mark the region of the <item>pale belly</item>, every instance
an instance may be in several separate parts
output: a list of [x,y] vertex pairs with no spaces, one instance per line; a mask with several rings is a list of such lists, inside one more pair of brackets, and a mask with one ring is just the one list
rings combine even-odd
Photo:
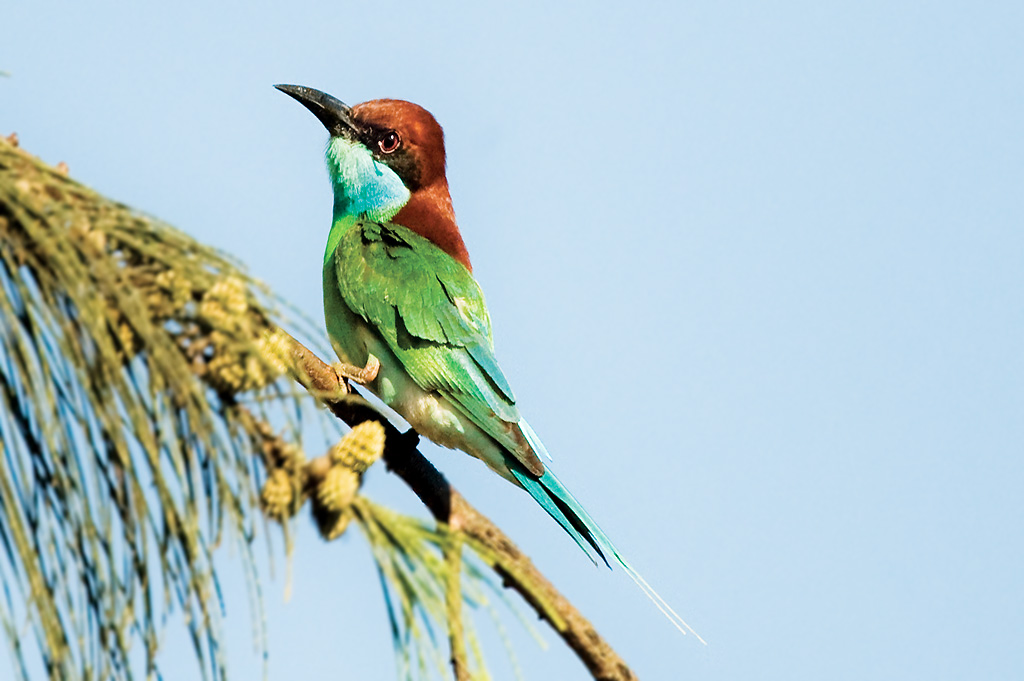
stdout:
[[400,415],[421,435],[442,446],[463,451],[479,459],[501,476],[518,485],[505,464],[505,454],[495,441],[472,422],[447,399],[437,392],[424,390],[406,373],[401,363],[386,344],[363,319],[352,312],[338,296],[325,293],[325,315],[329,334],[334,350],[343,362],[359,367],[365,366],[371,353],[381,362],[377,377],[365,386],[384,403]]

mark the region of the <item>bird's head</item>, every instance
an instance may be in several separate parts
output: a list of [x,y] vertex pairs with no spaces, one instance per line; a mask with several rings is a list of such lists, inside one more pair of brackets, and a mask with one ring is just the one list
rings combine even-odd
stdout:
[[445,173],[444,131],[430,113],[415,103],[391,99],[372,100],[350,107],[332,96],[315,89],[297,85],[276,85],[277,89],[299,101],[318,118],[330,134],[326,155],[328,170],[334,191],[335,216],[365,217],[380,222],[393,220],[425,236],[469,268],[469,258],[456,225]]

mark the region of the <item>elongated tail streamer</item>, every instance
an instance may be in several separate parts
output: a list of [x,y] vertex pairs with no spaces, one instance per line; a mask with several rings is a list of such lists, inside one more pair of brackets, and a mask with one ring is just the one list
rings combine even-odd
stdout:
[[[595,553],[610,568],[609,557],[618,563],[640,589],[682,634],[691,633],[706,646],[706,641],[696,633],[629,563],[617,550],[612,542],[573,496],[556,477],[549,466],[540,478],[534,477],[517,465],[512,464],[509,468],[516,479],[526,490],[561,526],[596,564]],[[524,431],[536,451],[547,453],[533,431],[527,427]]]

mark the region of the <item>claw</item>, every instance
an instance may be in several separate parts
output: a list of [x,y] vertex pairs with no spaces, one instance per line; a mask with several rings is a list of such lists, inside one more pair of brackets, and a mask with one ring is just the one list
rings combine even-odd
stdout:
[[361,385],[371,382],[377,377],[381,365],[379,361],[374,355],[370,354],[364,367],[360,368],[353,365],[342,362],[335,363],[332,366],[339,378],[351,380]]

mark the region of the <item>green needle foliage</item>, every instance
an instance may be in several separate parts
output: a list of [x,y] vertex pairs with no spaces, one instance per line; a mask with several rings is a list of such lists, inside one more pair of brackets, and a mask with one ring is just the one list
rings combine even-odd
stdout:
[[[6,591],[0,616],[25,677],[25,640],[18,635],[27,619],[51,678],[132,678],[129,650],[139,651],[148,673],[153,671],[161,621],[176,608],[183,613],[203,672],[221,675],[218,590],[210,554],[231,527],[249,567],[255,565],[249,552],[258,505],[254,452],[259,452],[267,434],[254,427],[254,420],[296,419],[276,379],[281,371],[263,359],[259,348],[274,304],[225,258],[171,228],[103,198],[6,143],[0,144],[0,540],[3,550],[0,572]],[[259,407],[257,418],[239,403],[242,394]]]
[[[444,558],[452,540],[445,531],[391,512],[355,495],[365,465],[354,474],[334,470],[330,489],[312,489],[299,437],[300,415],[312,398],[294,390],[275,354],[275,329],[288,324],[287,309],[224,257],[163,223],[108,200],[0,139],[0,586],[0,621],[22,679],[28,680],[30,659],[41,660],[50,679],[129,679],[156,675],[161,628],[171,613],[182,613],[204,678],[227,678],[220,629],[223,609],[211,552],[227,539],[238,547],[255,605],[253,627],[265,645],[253,542],[265,516],[286,524],[308,498],[325,538],[338,537],[351,519],[363,530],[380,571],[402,677],[443,675],[449,634],[469,645],[477,678],[487,678],[475,632],[450,606],[455,601],[495,612],[487,593],[505,597],[487,576],[488,559],[450,562]],[[462,599],[445,598],[452,584],[460,585]]]
[[[352,508],[373,553],[386,599],[400,678],[446,678],[447,654],[443,636],[457,636],[470,650],[471,658],[466,662],[474,680],[482,681],[489,679],[480,642],[470,620],[462,621],[466,608],[487,613],[504,640],[511,664],[515,667],[515,657],[504,631],[497,603],[519,616],[520,623],[542,644],[537,631],[508,598],[505,591],[490,578],[487,566],[500,562],[482,547],[466,544],[475,554],[467,561],[458,560],[454,566],[449,563],[451,550],[460,551],[465,540],[441,528],[430,527],[420,520],[396,513],[360,496]],[[447,589],[454,587],[458,590],[454,599],[448,599]],[[458,577],[452,582],[453,566]]]

